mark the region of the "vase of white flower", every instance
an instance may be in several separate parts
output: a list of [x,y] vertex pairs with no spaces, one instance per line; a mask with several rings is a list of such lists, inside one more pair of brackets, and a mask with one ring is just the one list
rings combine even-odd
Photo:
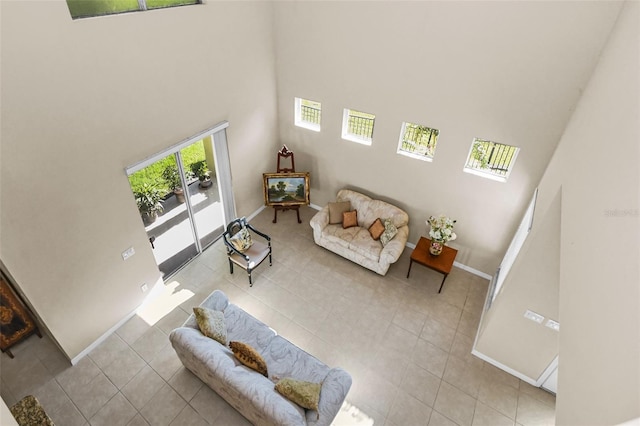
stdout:
[[430,253],[436,256],[442,253],[445,244],[449,241],[455,240],[457,236],[453,231],[454,224],[457,222],[442,214],[437,217],[431,216],[426,222],[430,227],[429,235],[431,238],[431,243],[429,249]]

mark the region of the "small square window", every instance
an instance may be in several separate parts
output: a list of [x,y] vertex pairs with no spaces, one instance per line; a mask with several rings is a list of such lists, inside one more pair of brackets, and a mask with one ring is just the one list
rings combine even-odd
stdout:
[[320,131],[321,127],[321,103],[319,102],[299,98],[295,98],[295,120],[294,124],[297,126],[306,128],[315,131]]
[[435,152],[437,140],[439,135],[439,130],[412,123],[404,122],[402,128],[397,151],[398,154],[405,155],[410,157],[427,161],[432,161]]
[[344,109],[342,133],[342,138],[351,141],[368,145],[372,144],[373,131],[374,127],[375,115],[349,109]]
[[519,151],[519,148],[490,141],[474,138],[464,170],[466,172],[499,181],[506,182]]

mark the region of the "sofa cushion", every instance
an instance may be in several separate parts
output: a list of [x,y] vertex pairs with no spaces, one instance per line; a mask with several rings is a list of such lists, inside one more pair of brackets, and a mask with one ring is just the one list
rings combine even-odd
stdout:
[[268,377],[268,372],[266,363],[258,351],[249,345],[235,341],[230,341],[229,346],[235,356],[241,363],[267,377]]
[[342,224],[343,228],[347,228],[354,227],[358,225],[357,216],[357,210],[353,210],[353,211],[344,212],[343,215],[343,220]]
[[377,218],[369,228],[369,232],[374,240],[378,240],[382,234],[384,232],[385,228],[380,218]]
[[378,261],[382,250],[381,242],[373,240],[368,230],[363,228],[359,228],[358,232],[349,244],[349,249],[362,256],[373,261]]
[[337,224],[342,223],[343,219],[343,213],[351,210],[351,204],[349,200],[345,201],[333,202],[328,203],[329,213],[329,224]]
[[357,227],[345,228],[347,229],[342,228],[342,225],[328,225],[324,231],[324,237],[329,241],[343,247],[348,248],[350,243],[359,231],[361,229]]
[[291,343],[283,337],[278,335],[272,339],[270,344],[262,353],[264,359],[269,367],[270,377],[276,378],[292,377],[301,380],[313,382],[322,382],[325,378],[329,371],[329,367],[311,355]]
[[217,341],[222,345],[226,345],[227,334],[226,333],[226,327],[224,319],[224,312],[213,310],[203,307],[194,307],[193,310],[200,331],[206,336]]
[[312,382],[302,381],[291,378],[285,378],[280,380],[276,383],[275,388],[282,395],[304,408],[318,411],[318,406],[321,388],[321,384]]
[[393,239],[398,232],[397,228],[394,224],[392,219],[387,218],[383,220],[384,225],[385,229],[380,238],[380,241],[384,247]]
[[227,341],[239,341],[250,345],[255,348],[265,348],[276,334],[272,329],[237,306],[238,305],[230,304],[224,311],[225,317],[225,321],[227,325]]

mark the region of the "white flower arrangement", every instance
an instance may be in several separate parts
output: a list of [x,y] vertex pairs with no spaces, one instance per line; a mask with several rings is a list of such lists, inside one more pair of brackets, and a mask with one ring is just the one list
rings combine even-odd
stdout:
[[433,241],[440,241],[444,243],[450,241],[455,240],[457,236],[453,231],[454,224],[456,223],[456,220],[453,220],[446,216],[442,214],[437,217],[431,216],[426,222],[430,227],[429,235]]

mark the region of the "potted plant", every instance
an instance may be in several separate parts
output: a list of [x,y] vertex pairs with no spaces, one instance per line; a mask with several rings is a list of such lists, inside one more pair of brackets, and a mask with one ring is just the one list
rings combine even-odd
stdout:
[[191,169],[194,175],[197,176],[200,182],[199,185],[200,188],[209,188],[212,184],[211,177],[211,173],[208,168],[205,160],[202,160],[191,164]]
[[134,191],[134,195],[137,205],[142,217],[143,221],[146,225],[153,223],[157,219],[158,213],[163,211],[162,199],[163,195],[162,192],[156,185],[145,182],[138,188]]
[[178,169],[174,164],[168,166],[163,170],[162,175],[168,186],[172,190],[176,197],[178,203],[184,203],[185,201],[184,191],[182,187],[182,183]]
[[454,225],[457,222],[442,214],[437,217],[432,216],[427,220],[427,224],[431,227],[429,234],[431,238],[430,253],[434,255],[438,255],[442,252],[444,245],[449,241],[456,240],[456,235],[453,231]]

